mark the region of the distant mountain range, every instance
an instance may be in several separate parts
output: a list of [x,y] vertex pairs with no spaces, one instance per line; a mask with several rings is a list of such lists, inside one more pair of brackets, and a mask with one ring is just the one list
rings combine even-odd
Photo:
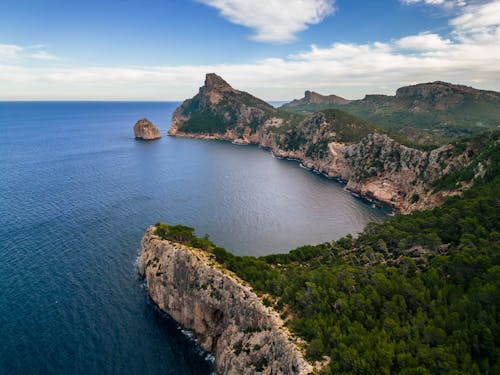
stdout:
[[348,100],[335,95],[324,96],[307,90],[304,97],[283,105],[281,109],[293,112],[311,113],[330,108],[338,108],[370,121],[377,125],[392,129],[399,129],[405,126],[410,126],[446,138],[455,138],[479,132],[488,129],[500,129],[500,92],[480,90],[471,87],[438,81],[429,83],[424,83],[398,88],[395,96],[383,95],[367,95],[361,100]]

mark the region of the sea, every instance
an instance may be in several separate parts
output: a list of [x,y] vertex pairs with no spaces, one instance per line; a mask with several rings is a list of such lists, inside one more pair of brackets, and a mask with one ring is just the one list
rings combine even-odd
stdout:
[[[194,226],[198,235],[208,234],[212,241],[238,255],[261,255],[288,251],[298,246],[335,240],[349,233],[356,234],[370,221],[383,221],[388,211],[352,195],[343,185],[300,167],[297,162],[273,158],[272,154],[255,146],[234,145],[228,142],[175,138],[166,136],[172,114],[179,102],[0,102],[0,374],[212,374],[213,358],[200,350],[195,339],[167,315],[160,312],[151,301],[136,268],[141,238],[147,227],[159,221]],[[154,141],[134,140],[132,125],[144,116],[159,127],[164,137]]]

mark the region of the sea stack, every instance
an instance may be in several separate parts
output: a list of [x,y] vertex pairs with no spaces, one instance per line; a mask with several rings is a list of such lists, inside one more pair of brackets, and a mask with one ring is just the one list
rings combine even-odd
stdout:
[[138,120],[134,127],[134,134],[136,139],[151,140],[161,138],[161,134],[158,128],[146,118]]

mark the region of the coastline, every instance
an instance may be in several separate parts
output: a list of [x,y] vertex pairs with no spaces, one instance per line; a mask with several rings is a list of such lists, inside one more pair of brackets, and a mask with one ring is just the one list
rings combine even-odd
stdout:
[[412,211],[405,212],[403,208],[396,203],[389,200],[380,199],[372,194],[363,194],[362,190],[353,187],[349,187],[349,181],[336,174],[332,174],[321,168],[317,168],[304,164],[305,160],[301,158],[287,156],[285,152],[281,152],[269,145],[263,144],[259,142],[253,142],[249,139],[243,140],[233,139],[231,135],[211,134],[198,134],[179,131],[172,125],[168,132],[168,136],[181,138],[228,142],[234,145],[240,146],[249,145],[255,146],[270,153],[273,158],[281,160],[297,162],[300,167],[316,174],[320,175],[329,180],[331,180],[343,186],[345,190],[355,197],[371,204],[375,205],[377,209],[389,209],[388,215],[391,216],[398,213],[408,213]]
[[141,251],[137,264],[139,274],[145,278],[148,292],[152,300],[160,310],[166,313],[186,330],[193,333],[204,352],[214,356],[214,365],[217,373],[232,375],[259,373],[265,375],[278,374],[288,374],[305,375],[313,372],[313,367],[305,360],[303,352],[298,345],[301,341],[291,335],[277,312],[270,307],[266,307],[260,297],[255,294],[250,286],[233,273],[219,265],[212,254],[205,251],[160,238],[153,226],[148,228],[141,242]]

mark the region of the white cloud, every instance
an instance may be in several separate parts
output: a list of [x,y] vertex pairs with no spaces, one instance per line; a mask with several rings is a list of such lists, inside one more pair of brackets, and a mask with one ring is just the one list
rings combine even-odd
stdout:
[[318,24],[327,16],[334,12],[334,0],[266,0],[264,4],[260,1],[236,0],[199,0],[200,2],[218,9],[223,17],[233,23],[254,29],[255,33],[251,38],[261,42],[284,43],[293,41],[296,34],[308,28],[308,25]]
[[429,5],[438,5],[443,6],[447,8],[451,8],[457,6],[465,6],[467,1],[463,0],[400,0],[403,4],[410,5],[414,4],[421,3]]
[[0,61],[11,60],[15,60],[19,58],[23,50],[22,47],[20,47],[16,45],[4,44],[0,44]]
[[445,48],[451,44],[451,40],[447,39],[443,39],[440,35],[432,33],[421,33],[421,34],[404,37],[396,41],[396,45],[404,49],[415,50],[441,50]]
[[[500,91],[500,14],[497,9],[500,0],[461,8],[460,14],[449,22],[453,32],[449,38],[433,33],[410,35],[393,41],[358,44],[352,43],[336,43],[326,47],[312,45],[309,50],[300,52],[285,58],[270,58],[251,64],[230,64],[151,67],[104,67],[59,68],[51,67],[37,68],[0,64],[0,99],[135,99],[178,100],[192,96],[203,81],[206,72],[217,72],[235,87],[252,93],[265,99],[289,99],[302,96],[304,89],[311,89],[326,94],[333,93],[350,98],[362,97],[365,93],[380,93],[393,94],[396,88],[408,84],[438,80],[450,81]],[[479,19],[486,27],[476,27],[475,19]]]
[[467,6],[464,10],[462,15],[452,20],[450,24],[458,29],[458,31],[467,32],[483,32],[489,28],[494,27],[498,27],[500,24],[500,1],[495,0],[484,4]]

